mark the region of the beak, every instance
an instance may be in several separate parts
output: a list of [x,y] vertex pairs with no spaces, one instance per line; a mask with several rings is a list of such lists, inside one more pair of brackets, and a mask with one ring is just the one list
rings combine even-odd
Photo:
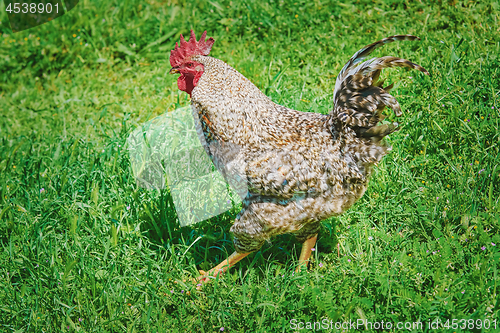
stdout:
[[172,67],[169,72],[169,74],[174,74],[179,73],[179,71],[178,67]]

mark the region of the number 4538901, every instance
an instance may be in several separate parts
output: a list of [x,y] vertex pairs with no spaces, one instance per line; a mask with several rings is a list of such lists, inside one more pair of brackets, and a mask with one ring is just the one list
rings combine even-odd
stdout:
[[40,3],[9,3],[6,9],[7,12],[16,14],[19,13],[27,14],[28,13],[51,13],[55,8],[55,13],[58,13],[59,7],[57,2],[53,7],[51,3],[44,4]]
[[443,325],[444,328],[450,329],[450,328],[455,330],[459,328],[463,330],[482,329],[489,330],[490,328],[497,329],[497,320],[481,319],[452,319],[450,322],[449,318]]

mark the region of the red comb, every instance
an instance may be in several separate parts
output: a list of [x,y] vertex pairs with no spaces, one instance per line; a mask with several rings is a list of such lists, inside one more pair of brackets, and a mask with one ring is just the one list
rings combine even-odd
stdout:
[[170,59],[170,63],[172,67],[176,67],[181,65],[185,59],[194,55],[200,55],[207,56],[212,48],[214,40],[211,36],[206,42],[205,39],[208,31],[204,31],[199,41],[196,41],[195,33],[191,29],[190,37],[189,41],[186,42],[182,34],[180,36],[180,45],[179,47],[176,41],[175,48],[171,52]]

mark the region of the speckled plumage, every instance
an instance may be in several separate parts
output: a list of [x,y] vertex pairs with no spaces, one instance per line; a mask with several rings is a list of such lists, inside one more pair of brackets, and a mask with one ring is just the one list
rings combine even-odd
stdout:
[[233,234],[236,251],[242,253],[258,250],[264,241],[277,234],[294,233],[301,242],[318,233],[320,221],[331,216],[342,214],[362,196],[367,188],[372,166],[385,156],[390,149],[381,139],[396,129],[398,124],[376,124],[384,118],[381,113],[385,106],[390,106],[398,116],[401,112],[398,102],[387,92],[391,87],[382,88],[378,78],[383,68],[398,66],[414,68],[428,74],[425,69],[406,60],[392,57],[376,58],[362,62],[374,49],[386,43],[402,39],[415,40],[415,36],[392,36],[370,45],[357,52],[343,68],[337,79],[334,94],[334,107],[329,115],[301,112],[275,104],[244,76],[223,61],[204,55],[193,55],[188,59],[203,66],[203,73],[191,93],[192,108],[199,137],[207,153],[224,176],[243,198],[243,207],[231,229]]

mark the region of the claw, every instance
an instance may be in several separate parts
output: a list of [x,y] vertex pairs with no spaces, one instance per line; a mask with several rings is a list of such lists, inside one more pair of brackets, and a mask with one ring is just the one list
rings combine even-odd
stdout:
[[302,263],[298,265],[295,270],[295,273],[298,273],[302,271],[302,269],[305,269],[307,272],[307,263]]
[[231,267],[245,257],[251,253],[240,253],[234,252],[230,257],[222,262],[218,265],[207,272],[203,271],[204,270],[199,270],[200,276],[195,280],[199,283],[203,283],[207,282],[210,278],[216,278],[219,274],[223,274],[229,267]]
[[199,276],[191,279],[192,284],[196,284],[196,288],[197,290],[201,290],[203,284],[209,281],[210,277],[208,273],[202,270],[199,270]]
[[216,275],[223,273],[223,271],[221,268],[219,273],[215,273],[215,269],[209,270],[211,271],[206,272],[203,270],[199,270],[200,276],[194,279],[194,282],[197,283],[197,288],[198,290],[201,289],[201,284],[208,282],[210,279],[215,278],[218,276]]

